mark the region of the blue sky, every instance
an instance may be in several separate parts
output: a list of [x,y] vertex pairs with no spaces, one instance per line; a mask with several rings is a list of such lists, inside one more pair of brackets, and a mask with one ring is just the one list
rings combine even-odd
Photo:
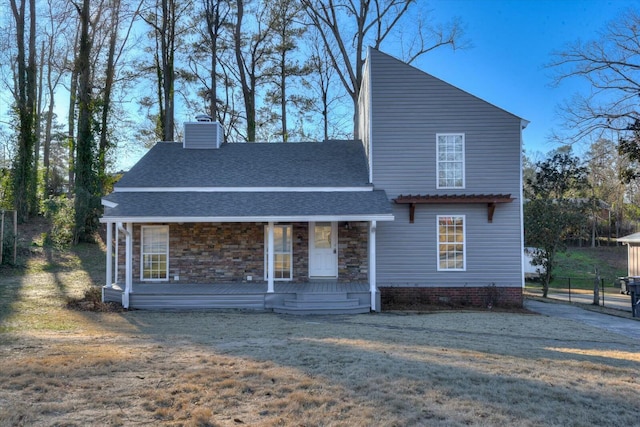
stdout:
[[[588,41],[597,37],[597,32],[631,6],[640,8],[640,0],[430,0],[435,19],[446,20],[456,16],[464,22],[466,36],[474,47],[453,52],[449,49],[441,49],[425,55],[412,65],[531,122],[523,134],[525,148],[531,155],[537,151],[544,154],[558,146],[547,138],[553,129],[560,125],[556,114],[558,104],[576,92],[588,90],[587,86],[577,81],[566,82],[556,88],[550,87],[552,71],[543,66],[551,60],[551,52],[560,50],[568,43],[578,40]],[[576,147],[577,153],[588,147]]]

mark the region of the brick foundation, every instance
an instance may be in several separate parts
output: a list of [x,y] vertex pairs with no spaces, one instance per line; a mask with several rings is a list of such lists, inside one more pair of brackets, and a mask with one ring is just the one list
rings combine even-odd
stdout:
[[522,307],[523,303],[522,287],[507,287],[485,286],[483,287],[380,287],[381,301],[382,310],[399,309],[417,309],[428,306],[471,307]]

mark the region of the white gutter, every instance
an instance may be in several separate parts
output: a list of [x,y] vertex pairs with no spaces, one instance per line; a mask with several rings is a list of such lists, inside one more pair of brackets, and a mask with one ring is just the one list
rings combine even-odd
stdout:
[[150,223],[154,222],[177,223],[192,223],[215,222],[319,222],[342,221],[392,221],[396,218],[391,214],[381,214],[377,215],[345,215],[333,216],[329,215],[313,216],[276,216],[272,217],[256,216],[230,217],[157,217],[151,216],[129,217],[104,217],[100,218],[100,223],[115,222]]
[[373,186],[357,186],[355,187],[115,187],[113,190],[114,193],[131,192],[210,192],[214,193],[227,192],[239,193],[250,192],[264,193],[275,192],[368,192],[373,191]]

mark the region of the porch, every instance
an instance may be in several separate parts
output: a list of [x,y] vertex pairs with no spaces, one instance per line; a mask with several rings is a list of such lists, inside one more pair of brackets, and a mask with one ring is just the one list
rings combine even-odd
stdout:
[[[238,309],[268,311],[290,314],[354,314],[370,312],[372,298],[369,283],[339,283],[335,281],[318,280],[304,283],[288,282],[275,282],[273,292],[268,292],[268,283],[180,284],[163,284],[133,283],[129,296],[129,308],[154,310],[171,309]],[[103,301],[123,303],[124,286],[114,284],[103,288]],[[379,301],[379,295],[377,291],[375,298]]]

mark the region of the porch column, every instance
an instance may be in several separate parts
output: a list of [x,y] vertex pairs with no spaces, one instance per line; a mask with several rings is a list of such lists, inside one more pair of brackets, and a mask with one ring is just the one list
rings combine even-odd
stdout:
[[129,295],[132,289],[132,270],[133,242],[132,244],[133,236],[133,223],[127,223],[126,246],[126,284],[125,289],[126,301],[127,305],[124,307],[128,309],[129,303]]
[[112,251],[113,249],[112,245],[113,223],[107,221],[106,225],[107,229],[106,230],[106,281],[105,285],[109,287],[113,284],[113,255]]
[[115,225],[115,252],[114,273],[114,279],[113,283],[118,283],[119,275],[119,229],[116,223]]
[[379,311],[379,307],[376,307],[376,292],[377,288],[376,281],[376,227],[377,221],[371,221],[369,231],[369,264],[368,268],[369,270],[369,281],[371,297],[371,310],[375,311]]
[[122,223],[118,223],[118,227],[125,235],[125,287],[124,291],[122,295],[122,303],[124,308],[129,308],[129,295],[131,291],[132,287],[132,240],[133,228],[132,223],[126,223],[126,229],[124,228]]
[[274,276],[275,272],[274,265],[274,222],[268,222],[268,252],[267,263],[268,289],[267,293],[274,293]]

